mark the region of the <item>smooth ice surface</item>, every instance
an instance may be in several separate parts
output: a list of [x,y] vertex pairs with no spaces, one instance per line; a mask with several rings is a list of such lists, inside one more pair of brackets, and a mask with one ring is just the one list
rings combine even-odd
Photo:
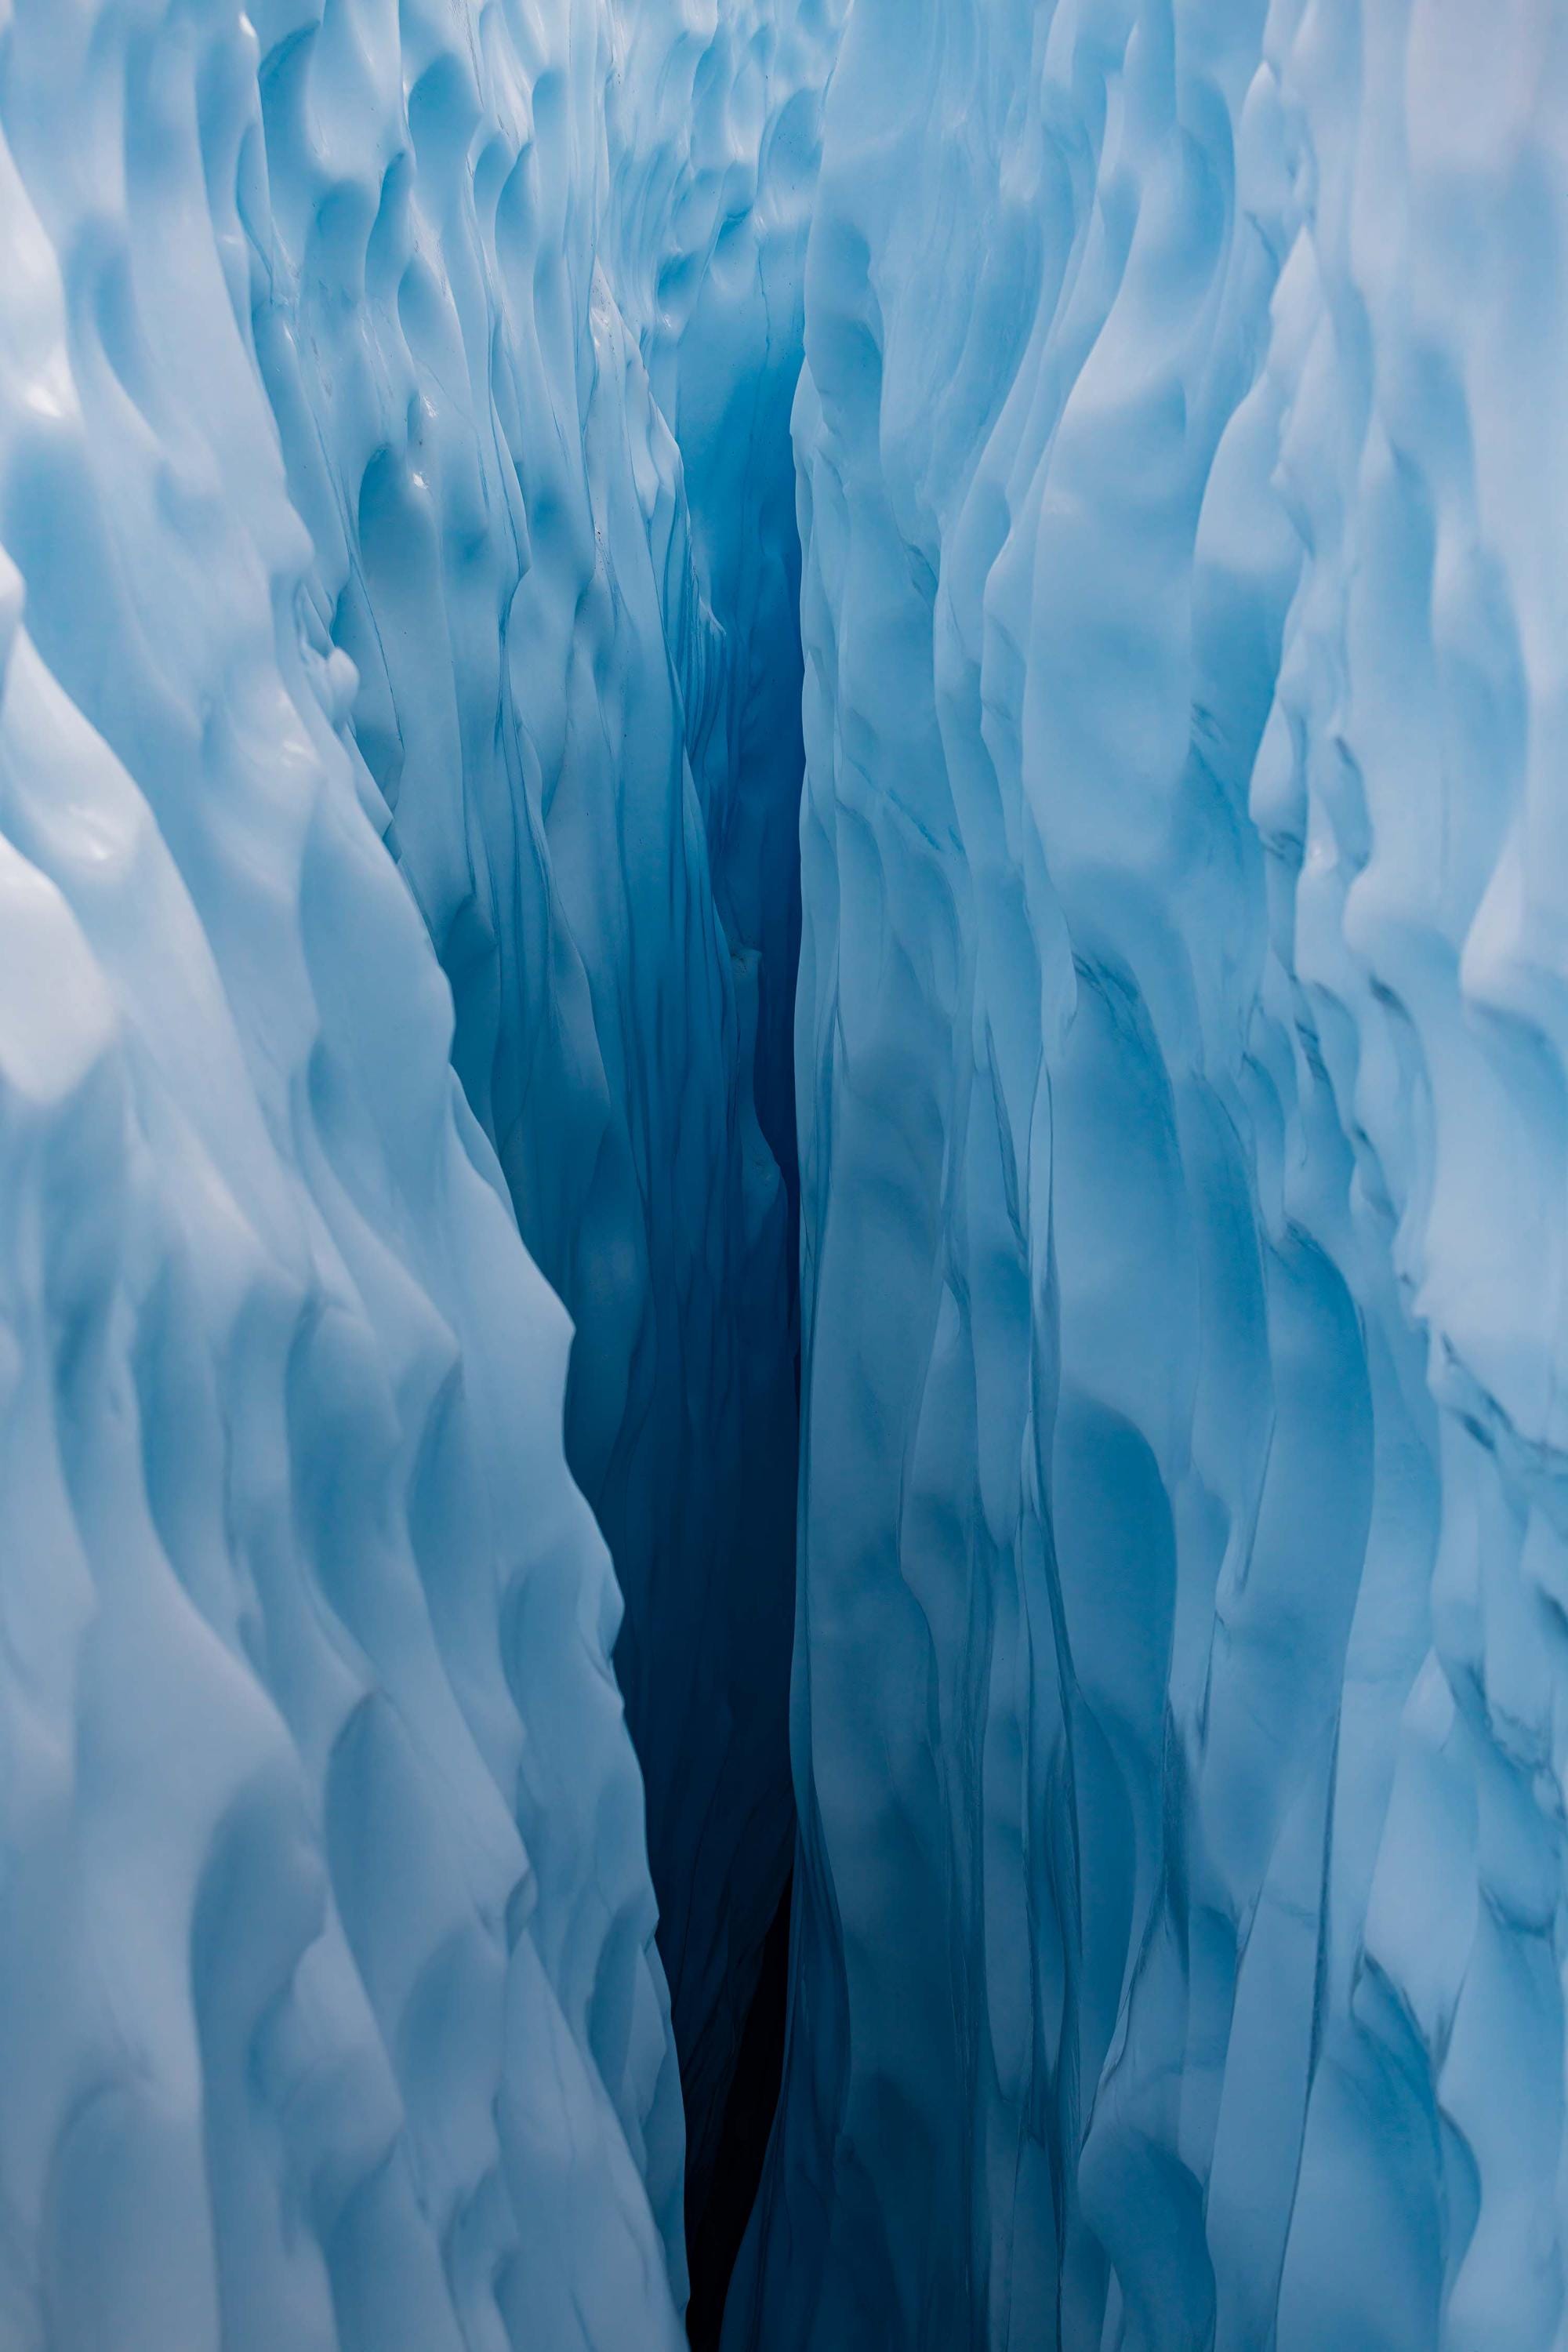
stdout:
[[[799,268],[831,9],[327,0],[0,0],[0,2341],[8,2352],[654,2348],[680,2341],[683,2130],[639,1780],[609,1662],[622,1604],[581,1480],[616,1552],[631,1610],[617,1655],[647,1769],[648,1824],[699,2159],[788,1856],[784,1736],[795,1447],[787,1202],[754,1109],[786,1146],[791,827],[800,763],[789,404],[798,357]],[[672,425],[689,435],[700,499],[689,507]]]
[[1563,374],[1568,185],[1568,19],[1548,0],[856,0],[828,100],[799,405],[808,766],[799,1046],[806,1391],[795,1736],[803,1827],[785,2106],[726,2340],[731,2347],[1283,2352],[1542,2352],[1563,2343],[1564,1849],[1568,1633],[1563,1216],[1568,1144]]

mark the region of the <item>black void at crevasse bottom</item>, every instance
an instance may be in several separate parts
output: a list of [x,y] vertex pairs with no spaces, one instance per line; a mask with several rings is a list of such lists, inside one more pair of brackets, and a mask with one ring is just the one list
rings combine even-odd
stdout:
[[[801,551],[795,534],[795,469],[789,427],[794,385],[778,408],[772,511],[782,516],[785,568],[782,599],[773,617],[784,625],[762,630],[752,646],[752,676],[756,691],[740,755],[740,773],[773,812],[763,829],[774,923],[762,929],[755,1096],[756,1117],[784,1182],[787,1232],[786,1329],[793,1341],[795,1429],[801,1424],[802,1382],[799,1286],[800,1184],[794,1035],[802,925],[800,805],[806,765],[802,719],[805,665],[799,630]],[[782,2084],[787,2011],[792,1881],[787,1877],[767,1936],[721,2122],[717,2155],[700,2206],[687,2205],[687,2246],[690,2287],[686,2326],[692,2352],[719,2352],[726,2301],[740,2249],[758,2195]]]
[[747,2019],[726,2106],[717,2159],[702,2212],[688,2219],[690,2286],[687,2335],[694,2352],[718,2352],[725,2302],[736,2259],[761,2180],[767,2143],[780,2094],[786,2017],[791,1888],[788,1883],[766,1939],[758,1984]]

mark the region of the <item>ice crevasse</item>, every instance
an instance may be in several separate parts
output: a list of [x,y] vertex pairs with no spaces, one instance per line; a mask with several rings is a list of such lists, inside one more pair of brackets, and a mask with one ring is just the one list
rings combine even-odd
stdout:
[[[0,1601],[0,2345],[100,2352],[656,2346],[681,2341],[683,2169],[700,2196],[750,1983],[790,1862],[785,1740],[795,1439],[789,1197],[772,1146],[789,1135],[791,900],[761,881],[799,796],[797,551],[787,417],[798,365],[800,258],[829,12],[362,0],[27,0],[0,8],[0,504],[5,670],[0,706],[0,1433],[5,1553]],[[686,481],[747,527],[706,556]]]
[[0,0],[0,2352],[643,2352],[673,2346],[764,1940],[795,1864],[784,2085],[724,2326],[724,2352],[1552,2352],[1563,2343],[1563,1764],[1568,1628],[1562,1360],[1568,881],[1561,403],[1568,197],[1568,18],[1540,0]]

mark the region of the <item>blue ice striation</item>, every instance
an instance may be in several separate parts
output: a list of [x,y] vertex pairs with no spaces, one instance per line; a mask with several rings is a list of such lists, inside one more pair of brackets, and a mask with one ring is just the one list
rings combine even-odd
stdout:
[[676,2352],[711,2187],[733,2196],[764,1943],[794,1871],[784,2084],[723,2326],[723,2352],[1564,2352],[1568,2202],[1568,16],[1548,0],[0,0],[0,2352]]
[[542,9],[295,1],[259,16],[258,192],[238,184],[255,357],[279,429],[291,501],[311,534],[300,623],[321,660],[353,662],[352,738],[375,789],[373,809],[423,914],[454,998],[453,1058],[468,1103],[497,1152],[526,1245],[574,1319],[565,1451],[610,1546],[626,1608],[616,1659],[645,1780],[652,1863],[699,2196],[758,1956],[789,1867],[792,1830],[785,1735],[796,1469],[793,1223],[780,1158],[793,1169],[791,888],[800,776],[799,564],[788,417],[800,362],[802,260],[833,14],[819,5],[626,7],[563,0]]
[[802,1814],[792,2035],[781,2122],[726,2344],[781,2352],[972,2346],[1138,2352],[1542,2352],[1563,2344],[1568,1583],[1563,1253],[1568,1135],[1568,579],[1563,555],[1568,20],[1545,0],[1480,11],[1438,0],[856,0],[828,102],[798,407],[808,754],[798,1052],[807,1378],[794,1741]]
[[[0,1625],[0,2344],[110,2352],[674,2344],[684,2288],[682,2147],[703,2154],[790,1850],[784,1727],[793,1545],[794,1355],[786,1191],[757,1117],[788,1132],[790,905],[762,887],[799,789],[777,703],[799,704],[790,406],[798,363],[800,263],[826,40],[821,11],[453,8],[442,1],[27,1],[0,9],[0,506],[5,667],[1,714],[0,1423],[8,1559]],[[668,415],[689,415],[695,480],[746,529],[704,568]],[[682,377],[688,350],[744,388],[743,428]],[[773,758],[738,809],[732,763],[759,730]],[[639,1780],[608,1658],[619,1627],[621,1679],[647,1766]],[[668,1997],[689,2074],[683,2134]]]

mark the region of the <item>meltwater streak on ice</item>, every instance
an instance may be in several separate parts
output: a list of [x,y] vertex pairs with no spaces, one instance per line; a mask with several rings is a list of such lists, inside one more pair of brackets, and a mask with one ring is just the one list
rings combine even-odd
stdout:
[[525,1240],[576,1324],[567,1410],[567,1455],[608,1537],[627,1609],[616,1659],[647,1784],[650,1849],[686,2092],[693,2200],[699,2201],[758,1958],[788,1867],[791,1830],[785,1743],[796,1468],[793,1227],[775,1153],[793,1170],[791,1022],[800,747],[796,538],[788,415],[800,361],[801,270],[820,110],[839,0],[577,0],[454,11],[442,0],[270,0],[257,12],[266,149],[258,218],[242,173],[258,353],[280,429],[292,494],[316,546],[302,607],[312,642],[355,663],[354,734],[390,811],[389,840],[423,911],[457,1000],[455,1057],[470,1104],[500,1154]]
[[1567,1148],[1563,253],[1568,224],[1568,23],[1544,0],[1477,12],[1437,0],[856,0],[827,109],[799,404],[808,762],[799,1049],[806,1363],[803,1549],[793,1727],[803,1824],[785,2102],[725,2342],[766,2352],[1224,2347],[1222,2352],[1545,2352],[1563,2342],[1564,1777],[1568,1662],[1563,1228]]
[[[679,225],[693,272],[744,214],[705,165],[607,155],[605,96],[632,34],[609,12],[279,0],[255,8],[23,0],[0,8],[0,542],[5,550],[0,743],[0,1465],[7,1547],[0,1601],[0,2341],[54,2352],[656,2347],[679,2341],[682,2131],[636,1771],[607,1660],[621,1612],[605,1548],[561,1458],[568,1324],[516,1236],[492,1138],[528,1230],[578,1315],[571,1450],[613,1535],[655,1529],[627,1563],[643,1628],[632,1671],[668,1874],[694,1858],[676,1984],[717,2095],[727,2053],[719,1980],[765,1927],[785,1857],[765,1691],[731,1727],[726,1675],[749,1676],[787,1564],[788,1313],[768,1360],[757,1322],[785,1293],[780,1185],[750,1118],[747,1017],[707,877],[709,737],[742,730],[754,693],[698,588],[674,448],[596,257],[616,189],[642,181],[650,240]],[[756,268],[787,271],[811,136],[786,96],[826,52],[810,0],[783,89],[783,198],[752,208]],[[649,80],[725,55],[711,9],[638,10]],[[714,593],[765,604],[773,487],[745,512],[753,547]],[[719,20],[756,37],[730,64],[755,139],[767,26],[737,6]],[[452,980],[458,1013],[382,840],[392,839]],[[758,1633],[679,1572],[744,1587]],[[779,1519],[740,1545],[734,1513],[746,1492]],[[757,885],[719,826],[729,904]]]

